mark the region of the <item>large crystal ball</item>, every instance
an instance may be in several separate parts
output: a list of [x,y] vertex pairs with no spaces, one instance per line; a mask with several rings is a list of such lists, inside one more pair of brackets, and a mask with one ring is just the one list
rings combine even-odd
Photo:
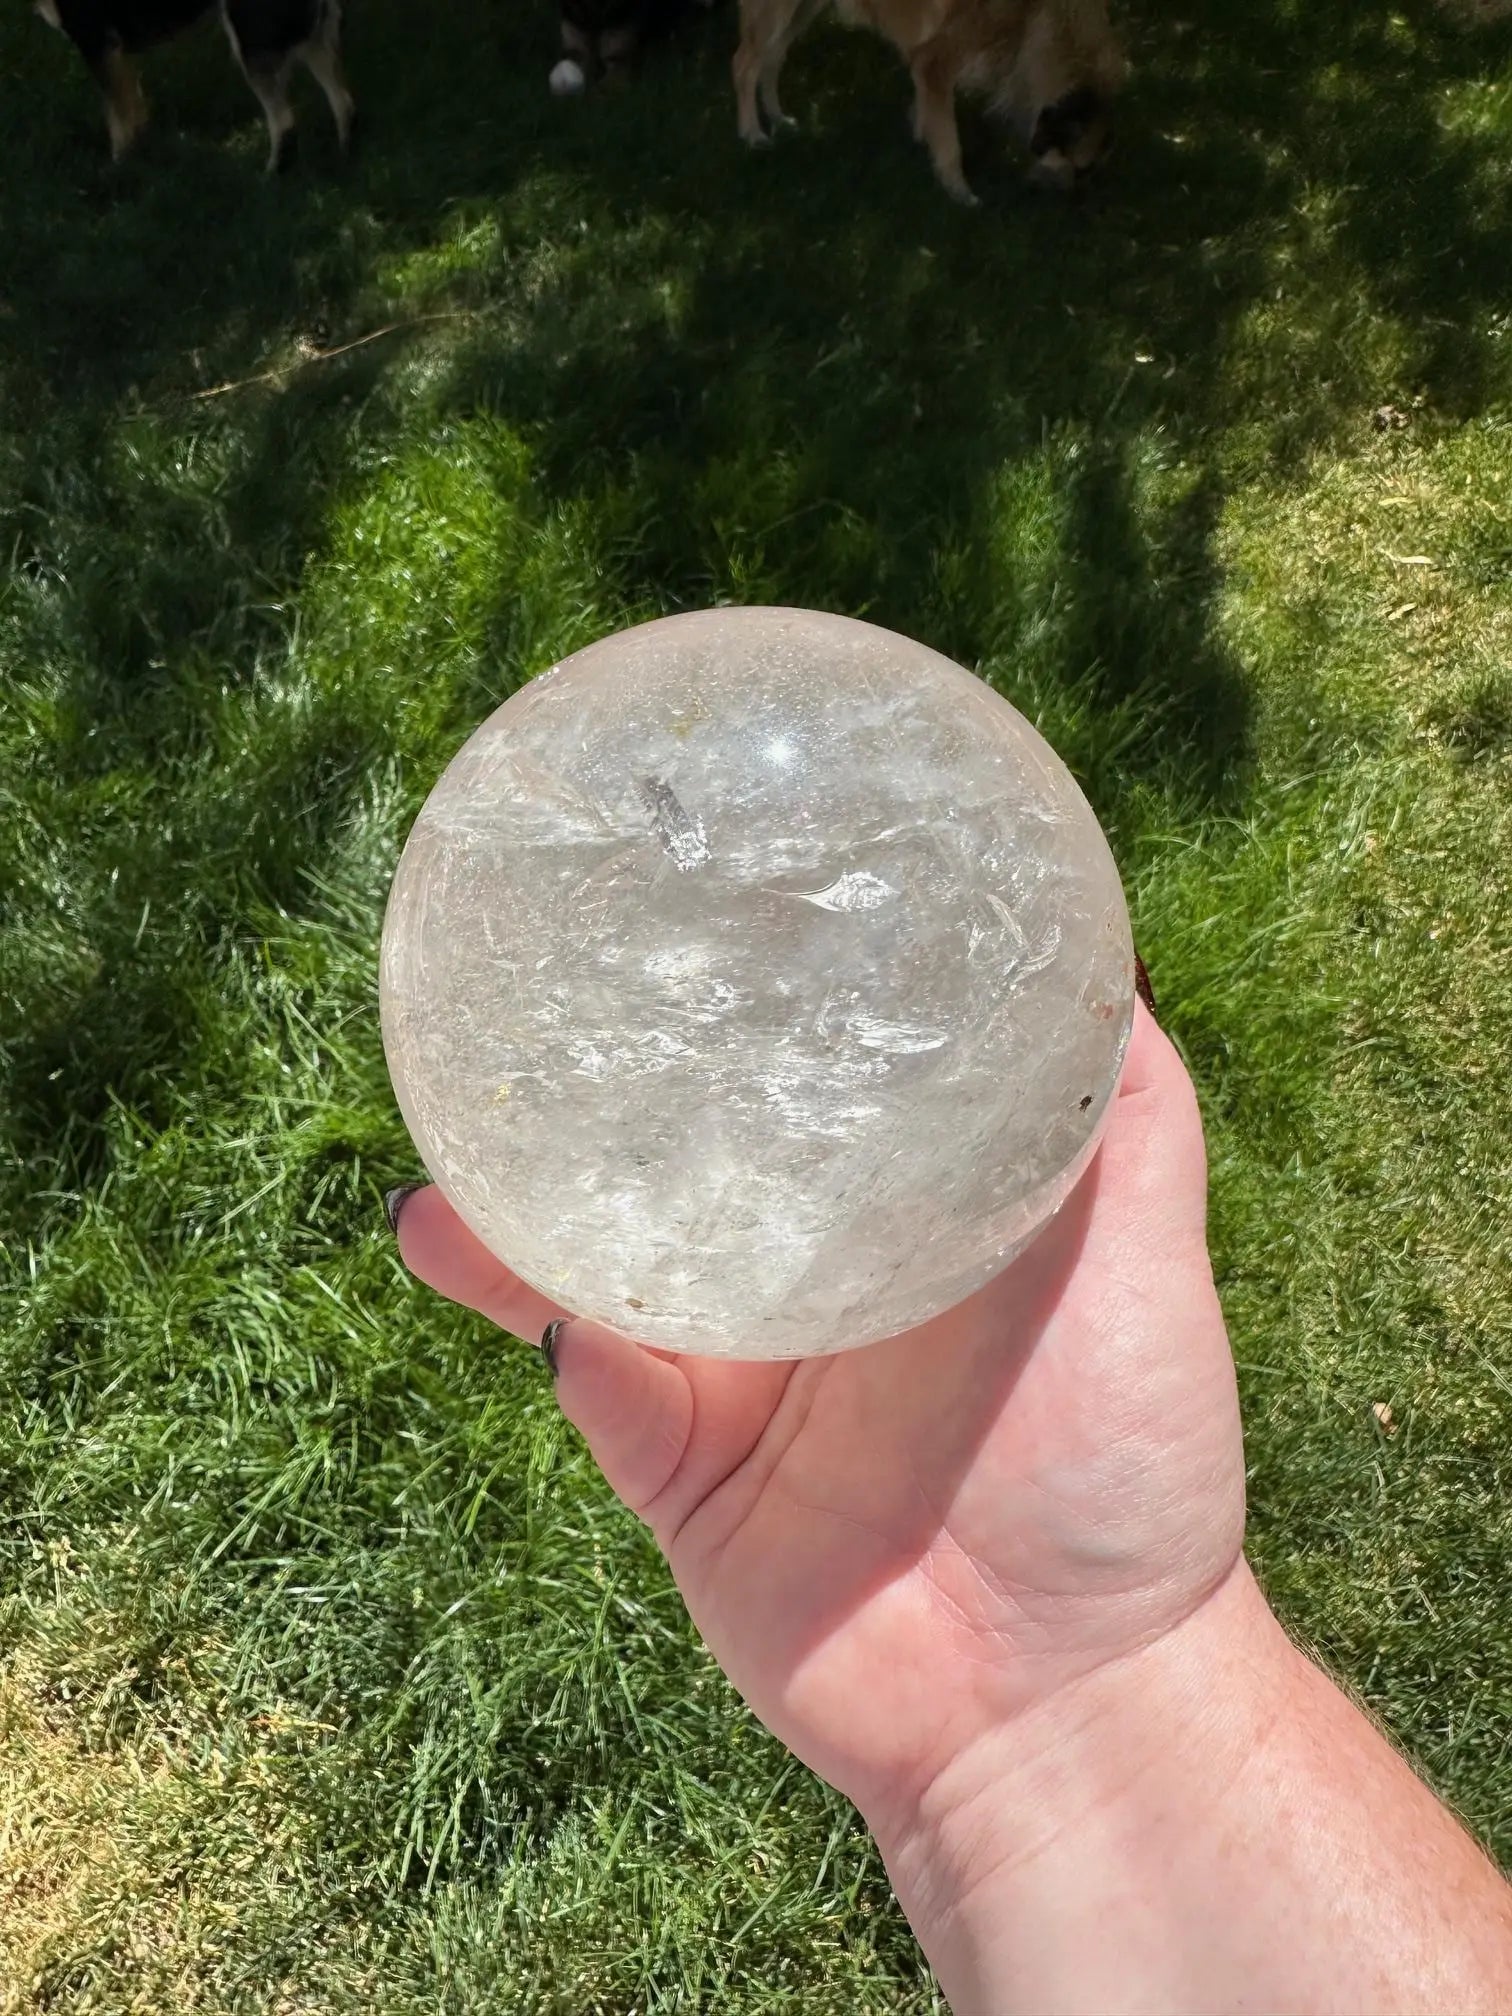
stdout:
[[1133,956],[1125,901],[1108,844],[1071,775],[1027,720],[983,682],[920,644],[861,622],[785,608],[750,608],[677,616],[604,639],[533,680],[489,716],[448,767],[415,822],[393,883],[382,944],[382,1029],[399,1103],[427,1168],[469,1226],[503,1262],[552,1300],[662,1348],[775,1359],[836,1352],[916,1326],[986,1283],[1058,1209],[1090,1158],[1118,1078],[1132,1020]]

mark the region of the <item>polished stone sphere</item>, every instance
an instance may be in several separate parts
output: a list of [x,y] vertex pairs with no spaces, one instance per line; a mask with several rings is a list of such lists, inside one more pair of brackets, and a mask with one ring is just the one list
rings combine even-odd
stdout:
[[479,726],[433,789],[410,834],[391,889],[382,945],[382,1032],[402,1111],[428,1170],[472,1229],[509,1268],[563,1307],[669,1349],[762,1359],[831,1353],[914,1327],[986,1283],[1057,1210],[1090,1158],[1119,1076],[1133,1016],[1133,958],[1126,904],[1106,838],[1068,771],[1032,726],[988,685],[922,645],[864,623],[805,611],[755,607],[677,616],[603,639],[528,683]]

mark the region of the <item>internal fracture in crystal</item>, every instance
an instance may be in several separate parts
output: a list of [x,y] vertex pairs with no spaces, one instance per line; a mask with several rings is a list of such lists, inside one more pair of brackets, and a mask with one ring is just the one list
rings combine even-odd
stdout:
[[1133,960],[1126,906],[1106,839],[1068,771],[1030,724],[986,684],[914,641],[850,620],[787,609],[743,609],[676,617],[607,638],[529,683],[482,724],[443,775],[412,829],[391,893],[382,952],[383,1035],[402,1110],[429,1171],[490,1250],[550,1299],[661,1347],[751,1357],[803,1357],[851,1347],[917,1325],[986,1283],[1057,1210],[1093,1154],[1132,1025]]

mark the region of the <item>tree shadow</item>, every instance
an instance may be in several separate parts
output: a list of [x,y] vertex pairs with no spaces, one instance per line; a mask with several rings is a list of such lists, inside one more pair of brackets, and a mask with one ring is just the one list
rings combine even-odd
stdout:
[[[551,18],[370,0],[348,31],[368,143],[350,168],[335,170],[318,106],[308,114],[308,167],[277,188],[262,184],[256,112],[213,36],[175,47],[153,72],[162,128],[123,175],[105,166],[92,95],[65,48],[28,20],[0,23],[0,50],[37,81],[15,99],[0,178],[0,545],[12,564],[0,601],[0,679],[49,675],[32,817],[91,827],[76,926],[91,956],[26,996],[2,1032],[19,1227],[44,1193],[101,1181],[118,1106],[154,1122],[174,1076],[226,1027],[204,1019],[224,948],[271,912],[319,914],[305,868],[336,850],[395,734],[386,713],[409,683],[444,682],[434,718],[464,729],[569,642],[581,600],[597,626],[720,601],[782,601],[839,609],[913,634],[982,671],[1047,729],[1137,870],[1132,798],[1155,796],[1178,822],[1240,814],[1253,781],[1252,681],[1224,635],[1223,514],[1238,485],[1304,479],[1309,461],[1367,441],[1376,406],[1422,397],[1427,426],[1483,414],[1505,391],[1504,145],[1466,99],[1512,52],[1508,30],[1465,36],[1422,0],[1384,15],[1277,1],[1237,12],[1209,0],[1135,21],[1136,76],[1111,172],[1087,203],[1063,209],[1033,199],[989,126],[968,120],[969,166],[988,202],[983,215],[952,210],[905,135],[906,79],[876,41],[820,30],[794,54],[789,94],[806,130],[760,159],[738,150],[728,87],[729,11],[649,65],[633,91],[566,107],[547,98]],[[508,565],[470,657],[446,672],[384,663],[280,714],[273,698],[302,662],[302,599],[344,509],[380,481],[385,459],[483,418],[509,430],[529,468],[511,505],[532,537],[570,520],[583,590],[526,613]],[[30,921],[56,902],[53,883],[0,859],[0,901]],[[231,746],[253,718],[287,722],[252,761]],[[302,363],[397,322],[411,326],[318,363]]]
[[[9,264],[0,354],[6,427],[0,530],[19,579],[52,584],[47,640],[71,666],[49,759],[66,785],[127,766],[173,793],[215,757],[228,691],[253,687],[289,656],[306,567],[382,444],[414,436],[416,403],[434,423],[496,415],[529,445],[532,520],[576,514],[604,606],[630,618],[721,600],[777,600],[842,609],[917,635],[982,670],[1044,723],[1115,830],[1129,788],[1147,784],[1198,816],[1242,806],[1250,762],[1249,682],[1223,639],[1217,529],[1231,485],[1257,467],[1282,480],[1385,398],[1413,393],[1446,418],[1481,412],[1496,386],[1507,275],[1493,139],[1461,100],[1512,46],[1507,29],[1467,36],[1430,5],[1338,17],[1283,0],[1236,15],[1211,0],[1133,25],[1136,72],[1118,157],[1095,198],[1071,209],[1030,198],[998,136],[969,120],[969,155],[988,210],[963,216],[946,203],[903,132],[903,73],[875,39],[821,30],[794,54],[790,92],[807,130],[759,160],[736,147],[726,76],[729,12],[649,65],[633,91],[564,109],[541,88],[550,35],[511,15],[416,21],[400,0],[376,0],[350,32],[370,140],[360,160],[338,171],[317,108],[306,108],[310,164],[282,186],[261,182],[256,114],[216,37],[191,38],[162,56],[152,79],[165,118],[140,160],[110,171],[72,53],[30,21],[2,31],[38,83],[19,103],[0,200]],[[241,768],[235,802],[200,791],[197,817],[135,835],[131,879],[163,882],[218,861],[217,896],[189,903],[161,976],[123,927],[102,933],[98,976],[14,1050],[24,1149],[97,1130],[110,1097],[133,1096],[194,1037],[194,1015],[173,1013],[179,960],[251,898],[299,904],[298,845],[329,846],[383,731],[345,699],[271,763]],[[457,678],[458,726],[538,668],[507,569],[478,669]],[[457,315],[456,332],[418,393],[404,390],[405,330],[313,368],[298,361],[418,310]]]
[[[1239,472],[1286,480],[1316,452],[1365,440],[1377,405],[1411,393],[1444,419],[1482,410],[1489,395],[1506,250],[1485,192],[1487,142],[1445,119],[1445,93],[1482,73],[1489,51],[1423,6],[1407,18],[1323,20],[1280,6],[1235,18],[1214,8],[1144,30],[1124,149],[1098,197],[1072,212],[1028,198],[1002,156],[978,181],[996,198],[992,214],[961,218],[945,204],[896,131],[900,78],[886,51],[855,37],[819,36],[795,65],[811,131],[727,179],[667,186],[666,149],[651,142],[674,125],[684,158],[715,159],[728,145],[728,110],[717,93],[671,119],[677,86],[663,78],[644,104],[607,111],[618,145],[572,146],[588,236],[628,231],[637,261],[607,292],[595,260],[563,257],[535,293],[529,325],[501,342],[486,329],[458,350],[449,410],[500,414],[529,435],[546,498],[609,516],[628,529],[604,562],[625,609],[644,613],[728,598],[816,602],[910,630],[1043,702],[1047,683],[1142,715],[1141,732],[1117,738],[1125,782],[1178,780],[1184,802],[1232,812],[1246,794],[1249,682],[1222,639],[1216,531],[1234,478],[1236,421],[1245,429]],[[1003,474],[1048,458],[1059,480],[1058,551],[1045,560],[1037,527],[1004,528]],[[1350,323],[1387,324],[1354,352]],[[1074,744],[1064,753],[1087,776],[1097,757]],[[1109,811],[1117,780],[1100,778],[1093,793]],[[1168,480],[1146,481],[1153,453]]]
[[[1411,393],[1447,419],[1480,413],[1498,384],[1509,266],[1493,133],[1464,94],[1512,49],[1512,31],[1464,32],[1426,0],[1394,13],[1323,14],[1286,0],[1235,15],[1211,0],[1133,24],[1136,71],[1118,157],[1095,198],[1070,210],[1031,199],[998,136],[968,121],[969,154],[988,211],[963,217],[943,199],[902,131],[903,73],[875,39],[821,30],[795,52],[790,91],[808,130],[760,160],[736,148],[725,72],[730,13],[651,63],[633,91],[563,109],[541,89],[549,36],[512,16],[435,19],[418,35],[410,8],[377,0],[352,28],[352,59],[372,136],[362,159],[338,170],[318,107],[306,107],[307,169],[277,187],[260,180],[256,113],[217,36],[188,37],[154,66],[160,129],[123,172],[105,163],[92,93],[65,44],[30,21],[6,24],[7,54],[37,80],[17,101],[0,206],[8,262],[0,354],[7,425],[0,530],[18,572],[56,582],[53,643],[73,667],[51,756],[64,782],[128,765],[175,783],[214,752],[227,687],[255,684],[287,649],[304,571],[352,486],[355,415],[369,456],[414,425],[396,374],[406,335],[303,370],[297,357],[369,329],[396,295],[459,313],[459,334],[421,397],[435,418],[499,415],[530,444],[535,520],[572,510],[594,528],[606,602],[630,617],[718,600],[782,600],[843,609],[918,635],[984,671],[1049,726],[1111,824],[1130,785],[1154,784],[1194,810],[1235,811],[1248,788],[1249,685],[1222,638],[1216,530],[1238,465],[1284,477],[1382,399]],[[257,836],[306,830],[288,808],[320,804],[309,841],[330,840],[369,733],[334,717],[202,829],[146,837],[143,874],[242,845],[225,904],[262,881],[274,901],[297,900],[291,853]],[[136,1067],[70,1035],[68,1015],[35,1036],[22,1079],[95,1101]],[[458,718],[531,672],[504,594],[488,632],[498,663],[458,696]],[[171,1055],[193,1020],[114,1017],[146,1056]],[[36,1092],[33,1141],[55,1138],[64,1094]],[[473,229],[489,234],[490,260],[437,255]],[[270,386],[197,397],[266,372],[270,357],[287,371]],[[98,1032],[98,1002],[85,990],[76,1026]],[[138,452],[158,455],[158,481],[135,480]]]

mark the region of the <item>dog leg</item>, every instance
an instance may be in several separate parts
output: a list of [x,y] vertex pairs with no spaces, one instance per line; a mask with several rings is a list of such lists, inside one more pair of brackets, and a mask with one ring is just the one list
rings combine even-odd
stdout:
[[799,0],[785,24],[769,44],[760,71],[758,88],[761,105],[773,129],[796,129],[798,122],[783,111],[779,96],[780,73],[793,44],[811,25],[827,4],[829,0]]
[[340,12],[334,1],[323,9],[317,33],[299,49],[298,54],[326,97],[336,126],[339,147],[344,154],[349,146],[355,109],[355,102],[346,80],[339,47]]
[[52,26],[62,31],[77,49],[100,91],[112,160],[120,161],[147,123],[147,105],[133,61],[108,9],[95,0],[35,0],[36,12]]
[[912,57],[911,66],[915,86],[914,129],[917,136],[928,148],[938,179],[949,194],[963,205],[975,207],[979,202],[965,178],[961,157],[952,68],[934,44],[927,44]]
[[737,102],[739,136],[749,146],[769,145],[769,137],[762,125],[757,107],[757,93],[764,66],[764,54],[751,33],[745,32],[737,49],[732,68]]
[[[236,0],[222,0],[222,19],[233,52],[247,82],[261,103],[269,135],[268,175],[283,172],[293,156],[295,118],[289,98],[289,83],[296,56],[296,49],[267,37],[267,25],[257,13]],[[326,10],[322,7],[317,10],[317,40],[326,27]]]
[[771,129],[795,129],[798,122],[784,112],[779,98],[779,77],[788,52],[789,37],[784,36],[768,52],[759,72],[757,89],[761,108]]
[[93,67],[102,92],[112,160],[120,161],[147,123],[147,106],[135,66],[122,48],[114,43],[107,47]]
[[[791,45],[825,7],[830,0],[741,0],[741,38],[733,66],[740,136],[750,145],[767,144],[771,130],[793,128],[797,123],[784,112],[780,98],[780,75]],[[758,102],[766,118],[765,126],[758,112]]]
[[262,106],[269,134],[268,175],[275,175],[286,169],[293,156],[295,122],[288,91],[292,56],[258,56],[243,64],[244,74]]

